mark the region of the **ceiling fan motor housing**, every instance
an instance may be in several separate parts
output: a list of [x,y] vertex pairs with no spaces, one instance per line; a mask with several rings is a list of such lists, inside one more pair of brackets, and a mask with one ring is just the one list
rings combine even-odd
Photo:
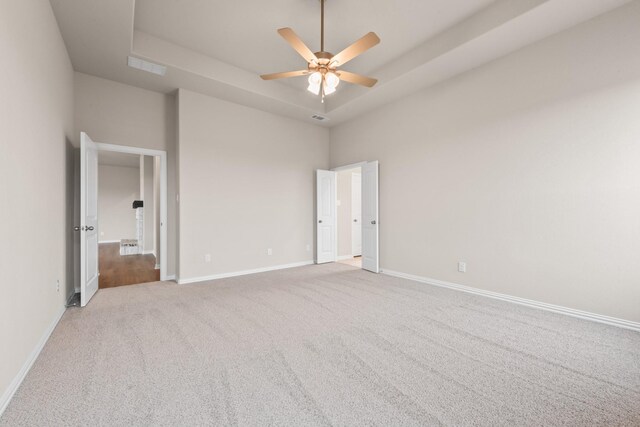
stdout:
[[318,71],[324,74],[329,71],[333,71],[336,67],[336,64],[331,64],[331,60],[334,55],[328,52],[320,51],[314,53],[318,59],[317,63],[313,62],[308,64],[309,71]]

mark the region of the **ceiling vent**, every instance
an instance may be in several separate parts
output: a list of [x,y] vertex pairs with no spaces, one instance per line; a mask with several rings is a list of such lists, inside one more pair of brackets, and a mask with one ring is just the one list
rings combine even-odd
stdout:
[[316,114],[315,114],[311,116],[311,118],[318,121],[322,121],[329,120],[329,118]]
[[128,59],[128,65],[129,67],[152,73],[157,75],[164,76],[166,73],[166,66],[161,65],[137,58],[129,56]]

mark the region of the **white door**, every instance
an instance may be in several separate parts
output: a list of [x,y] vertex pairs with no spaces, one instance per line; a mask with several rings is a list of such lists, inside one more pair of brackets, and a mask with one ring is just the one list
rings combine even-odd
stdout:
[[85,133],[81,133],[81,163],[80,167],[81,177],[81,258],[81,306],[85,306],[98,289],[98,208],[97,204],[98,198],[98,163],[97,146]]
[[362,191],[361,195],[362,199],[362,268],[377,273],[379,272],[379,249],[378,245],[379,235],[378,212],[378,161],[365,163],[362,167]]
[[362,253],[362,218],[361,211],[362,213],[361,182],[361,173],[352,173],[352,184],[351,188],[352,200],[351,208],[352,216],[352,256],[360,256]]
[[317,255],[316,264],[331,262],[337,261],[337,247],[336,243],[337,235],[337,220],[336,193],[337,175],[335,171],[317,170],[317,239]]

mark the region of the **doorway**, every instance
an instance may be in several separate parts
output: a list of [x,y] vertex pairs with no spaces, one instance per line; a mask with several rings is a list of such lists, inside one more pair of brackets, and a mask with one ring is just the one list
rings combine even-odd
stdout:
[[[167,232],[166,228],[167,206],[167,160],[165,151],[147,149],[94,142],[86,133],[81,133],[80,164],[80,225],[74,227],[80,234],[80,305],[85,306],[100,287],[111,287],[115,284],[100,283],[101,272],[109,276],[109,258],[119,259],[121,266],[112,269],[128,268],[131,277],[120,277],[115,285],[139,283],[150,279],[157,280],[159,267],[159,280],[167,280]],[[105,210],[100,208],[100,174],[105,181],[107,175],[100,173],[100,166],[109,166],[110,160],[119,163],[111,166],[122,168],[111,174],[116,181],[107,191],[103,185],[102,190],[116,193],[107,208],[118,208],[121,212],[113,218],[108,218]],[[133,177],[128,184],[119,181],[126,175]],[[100,253],[100,244],[113,244]],[[145,276],[140,270],[141,262],[150,276]],[[124,171],[122,162],[129,164],[131,171]],[[111,276],[126,276],[126,273],[112,272]],[[145,199],[147,200],[147,212],[144,211]],[[148,173],[143,173],[146,164]],[[136,159],[139,166],[135,171]],[[149,218],[145,225],[144,216]],[[139,258],[125,258],[138,255]]]
[[337,260],[338,262],[360,268],[362,267],[362,226],[361,167],[357,167],[352,169],[341,170],[337,172]]
[[[343,262],[375,273],[379,273],[378,176],[378,161],[357,163],[328,170],[316,170],[316,263]],[[351,191],[355,185],[357,191]]]
[[151,282],[160,281],[159,238],[159,159],[155,156],[107,151],[98,151],[98,217],[99,289]]

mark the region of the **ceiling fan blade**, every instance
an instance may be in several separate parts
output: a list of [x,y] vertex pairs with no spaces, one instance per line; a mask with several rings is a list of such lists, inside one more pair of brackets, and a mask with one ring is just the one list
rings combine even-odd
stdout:
[[286,27],[277,30],[280,35],[309,63],[314,62],[318,63],[318,59],[316,56],[304,43],[291,28]]
[[331,63],[336,66],[341,66],[379,43],[380,41],[379,37],[374,32],[370,32],[336,55],[331,59]]
[[309,70],[301,70],[297,71],[282,72],[278,73],[266,74],[259,76],[264,80],[270,80],[284,78],[294,77],[306,75],[310,73]]
[[372,78],[353,73],[345,71],[339,70],[338,69],[337,73],[340,79],[347,82],[364,86],[368,87],[372,87],[377,83],[377,79]]

